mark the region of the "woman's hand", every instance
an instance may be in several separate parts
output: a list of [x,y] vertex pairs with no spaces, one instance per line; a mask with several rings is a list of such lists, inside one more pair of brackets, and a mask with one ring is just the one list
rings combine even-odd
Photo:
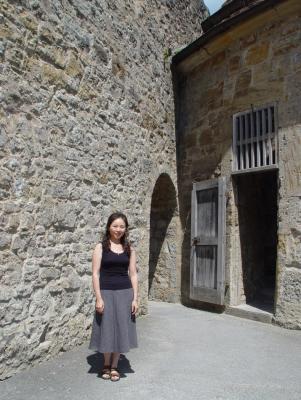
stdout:
[[104,303],[102,299],[97,299],[95,304],[95,308],[98,313],[102,314],[104,310]]
[[131,310],[133,315],[135,315],[138,311],[138,302],[134,300],[132,302]]

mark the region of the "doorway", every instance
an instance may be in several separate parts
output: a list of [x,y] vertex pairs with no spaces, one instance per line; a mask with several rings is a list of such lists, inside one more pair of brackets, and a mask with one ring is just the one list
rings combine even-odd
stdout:
[[277,245],[277,225],[278,203],[278,171],[269,171],[243,174],[235,176],[234,179],[236,186],[239,233],[241,252],[241,260],[243,292],[247,304],[270,313],[274,313],[274,302],[276,275]]

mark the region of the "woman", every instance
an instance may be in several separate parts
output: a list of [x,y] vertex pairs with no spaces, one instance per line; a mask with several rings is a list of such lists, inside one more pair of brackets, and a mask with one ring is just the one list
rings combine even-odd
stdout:
[[121,378],[117,368],[120,353],[126,353],[132,348],[137,347],[136,323],[135,316],[138,310],[137,295],[138,297],[138,283],[136,265],[136,255],[128,240],[128,222],[126,216],[121,213],[114,213],[108,218],[105,235],[102,243],[97,244],[93,253],[92,262],[92,279],[94,292],[96,297],[95,312],[89,349],[94,349],[104,354],[104,364],[101,374],[101,378],[113,381],[117,381]]

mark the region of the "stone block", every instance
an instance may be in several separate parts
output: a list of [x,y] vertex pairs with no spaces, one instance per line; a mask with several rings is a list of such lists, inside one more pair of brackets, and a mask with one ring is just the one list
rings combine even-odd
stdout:
[[30,260],[26,260],[24,263],[22,271],[22,278],[23,282],[33,282],[38,279],[39,275],[39,269],[40,269],[39,265],[35,260],[31,261]]
[[8,286],[3,286],[5,285],[1,286],[0,297],[0,302],[3,303],[9,302],[9,301],[15,297],[17,293],[16,290]]
[[[18,283],[20,282],[21,266],[21,262],[19,258],[20,257],[16,257],[18,258],[16,262],[13,262],[13,257],[4,257],[6,256],[2,257],[2,262],[0,276],[0,280],[1,284],[9,286],[15,288]],[[3,251],[1,255],[5,255],[5,251],[4,253]]]
[[109,64],[108,63],[108,56],[107,52],[101,43],[95,42],[93,46],[95,52],[95,56],[96,56],[98,62],[100,62],[105,65]]
[[68,91],[75,92],[77,91],[77,87],[63,70],[56,68],[50,64],[42,64],[41,73],[41,78],[44,83],[48,85],[52,85]]
[[26,248],[30,239],[30,236],[26,234],[20,234],[16,233],[18,234],[13,235],[13,238],[11,246],[11,250],[12,250],[19,253],[19,252],[23,252],[26,251]]
[[47,286],[47,289],[48,291],[51,295],[56,297],[56,301],[59,302],[58,295],[65,289],[62,286],[60,281],[50,281]]
[[228,63],[229,72],[232,73],[236,72],[240,67],[241,65],[241,57],[239,55],[235,55],[231,57],[230,56]]
[[77,78],[81,79],[83,77],[84,71],[84,67],[81,62],[81,61],[75,54],[71,52],[68,59],[65,70],[66,74],[72,77],[73,78]]
[[[17,297],[18,299],[22,299],[22,304],[24,304],[24,298],[29,297],[31,296],[34,290],[34,288],[39,286],[38,283],[38,281],[36,279],[31,285],[31,282],[18,285],[17,290]],[[24,316],[25,319],[28,316],[26,315]],[[27,314],[28,310],[27,309],[26,314]]]
[[12,235],[6,232],[0,232],[0,250],[8,249],[10,246],[12,238]]
[[290,40],[285,40],[287,41],[283,41],[275,42],[272,49],[274,57],[275,56],[284,56],[288,54],[293,51],[294,51],[298,48],[299,44],[297,41],[294,42]]
[[301,328],[301,312],[300,301],[298,304],[294,303],[289,303],[285,302],[287,303],[282,303],[277,305],[274,320],[277,324],[284,327],[288,329],[296,329],[300,330]]
[[38,32],[39,38],[40,40],[50,44],[56,44],[56,45],[60,44],[63,38],[58,34],[58,29],[53,29],[53,25],[52,27],[51,24],[41,24],[40,23]]
[[245,70],[239,74],[236,81],[235,90],[235,96],[239,96],[238,97],[242,96],[246,96],[250,87],[252,77],[252,73],[251,70]]
[[67,204],[59,204],[55,207],[54,212],[54,225],[57,230],[73,229],[75,226],[77,218],[77,215],[72,204],[71,204],[65,203]]
[[64,69],[66,65],[67,60],[66,59],[66,51],[56,46],[44,45],[41,44],[35,47],[35,52],[42,61],[54,66],[55,67],[60,69]]
[[53,198],[64,199],[68,199],[69,197],[68,183],[61,181],[55,181],[53,182],[49,182],[49,183],[45,189],[45,193]]
[[38,235],[44,235],[46,231],[45,227],[41,225],[37,225],[36,227],[35,225],[35,234]]
[[52,224],[53,223],[55,218],[54,215],[54,206],[52,205],[45,204],[37,213],[36,218],[37,224],[44,227],[45,228],[49,228]]
[[219,83],[211,87],[209,87],[205,95],[209,111],[210,110],[215,109],[221,106],[222,104],[223,96],[223,92],[224,82],[217,82]]
[[286,268],[283,274],[282,283],[282,287],[280,290],[280,295],[278,299],[278,303],[295,303],[301,309],[301,266],[298,268]]
[[203,129],[200,131],[199,140],[199,145],[200,147],[208,145],[213,143],[215,137],[215,133],[213,129],[211,128],[207,128],[209,129]]
[[[29,309],[29,315],[36,318],[39,316],[43,316],[45,317],[47,313],[48,314],[50,309],[52,306],[53,302],[50,296],[47,292],[42,289],[39,289],[33,294],[31,303]],[[32,330],[36,329],[36,325],[33,320],[32,325],[33,325]]]
[[21,41],[22,37],[22,35],[20,31],[15,27],[6,25],[6,24],[1,23],[0,28],[0,38],[3,39],[8,39],[12,41],[13,42],[17,41]]
[[7,48],[5,54],[5,60],[11,64],[11,66],[16,67],[19,69],[22,69],[23,63],[25,60],[26,55],[25,54],[23,51],[17,48]]
[[38,27],[38,22],[36,18],[31,14],[27,12],[22,12],[19,16],[20,22],[28,29],[32,32],[35,33],[37,33]]
[[87,101],[97,97],[98,94],[94,87],[83,81],[80,85],[77,93],[80,98]]
[[301,125],[295,125],[295,126],[281,130],[281,136],[286,136],[286,141],[283,143],[281,151],[281,158],[280,162],[282,173],[281,171],[281,175],[282,189],[286,196],[297,195],[301,195],[301,161],[299,155],[301,151]]
[[13,179],[10,173],[9,172],[2,169],[0,173],[0,188],[7,190],[9,190],[11,187],[13,183]]
[[64,274],[65,273],[63,270],[62,274],[61,285],[63,289],[74,291],[74,290],[78,290],[81,286],[81,280],[77,274],[75,274],[72,270],[72,275],[66,277]]
[[8,137],[3,127],[0,127],[0,148],[5,148],[6,145],[8,141]]
[[59,278],[61,272],[53,267],[45,267],[47,268],[42,268],[39,275],[41,279],[51,280]]
[[225,61],[226,57],[226,52],[224,51],[222,51],[212,57],[211,62],[211,67],[217,67],[221,65]]
[[257,35],[256,34],[252,34],[241,38],[239,42],[240,42],[240,49],[242,50],[248,48],[253,44],[256,43],[257,37]]
[[19,227],[21,231],[28,231],[28,230],[32,231],[34,228],[34,218],[32,214],[28,213],[23,213],[20,219],[20,225]]

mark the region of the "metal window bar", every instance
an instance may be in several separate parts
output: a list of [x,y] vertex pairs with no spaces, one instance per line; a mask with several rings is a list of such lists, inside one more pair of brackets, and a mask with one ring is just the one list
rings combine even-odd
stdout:
[[262,136],[263,154],[263,165],[261,166],[266,166],[267,156],[266,149],[267,145],[266,136],[266,124],[265,113],[265,109],[263,109],[261,113],[262,121]]
[[233,170],[238,171],[275,166],[277,166],[277,126],[275,105],[270,105],[253,110],[249,110],[245,112],[233,115]]

